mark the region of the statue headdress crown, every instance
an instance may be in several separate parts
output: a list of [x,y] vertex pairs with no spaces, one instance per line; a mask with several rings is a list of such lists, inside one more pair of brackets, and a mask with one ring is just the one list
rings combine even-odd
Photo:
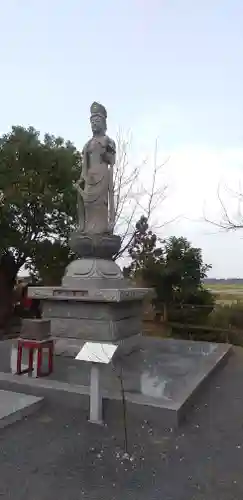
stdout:
[[93,102],[93,103],[90,108],[91,116],[94,115],[98,115],[104,118],[105,120],[107,117],[107,112],[105,107],[101,104],[97,102]]

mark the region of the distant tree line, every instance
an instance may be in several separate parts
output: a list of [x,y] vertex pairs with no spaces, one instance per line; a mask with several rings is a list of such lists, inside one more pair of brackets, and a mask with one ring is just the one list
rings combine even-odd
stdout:
[[205,284],[210,285],[239,285],[243,284],[243,278],[205,278],[204,281]]

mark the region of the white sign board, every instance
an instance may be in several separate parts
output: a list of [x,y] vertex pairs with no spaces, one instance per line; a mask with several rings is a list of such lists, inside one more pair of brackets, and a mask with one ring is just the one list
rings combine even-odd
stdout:
[[75,359],[77,360],[86,361],[94,363],[108,364],[111,360],[117,348],[117,345],[113,344],[93,342],[86,342],[78,354]]

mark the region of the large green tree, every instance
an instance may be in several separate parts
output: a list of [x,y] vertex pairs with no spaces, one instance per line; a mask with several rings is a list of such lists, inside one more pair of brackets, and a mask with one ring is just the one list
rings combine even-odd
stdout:
[[26,128],[19,127],[12,127],[11,132],[2,136],[0,140],[0,251],[1,255],[0,266],[0,326],[5,322],[9,312],[11,291],[16,275],[20,268],[24,265],[41,278],[50,282],[60,280],[60,276],[70,257],[67,244],[68,234],[74,223],[76,206],[75,195],[73,184],[80,173],[81,163],[80,154],[70,141],[65,142],[62,138],[46,134],[43,139],[33,127]]
[[187,239],[182,237],[179,238],[173,237],[163,241],[159,241],[155,234],[150,230],[147,219],[143,216],[137,223],[134,238],[129,248],[129,252],[131,259],[130,265],[124,269],[124,273],[128,276],[136,278],[143,281],[148,286],[154,288],[156,293],[153,303],[158,317],[162,314],[165,320],[176,321],[199,322],[204,320],[212,310],[214,305],[214,299],[212,294],[204,288],[203,281],[211,267],[203,262],[201,249],[193,247]]

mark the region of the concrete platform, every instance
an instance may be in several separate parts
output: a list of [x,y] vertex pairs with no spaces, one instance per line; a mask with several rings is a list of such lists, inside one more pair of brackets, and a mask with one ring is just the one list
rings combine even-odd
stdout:
[[[208,380],[215,370],[221,366],[226,361],[231,349],[230,345],[167,339],[158,339],[142,336],[138,341],[136,348],[131,354],[119,359],[112,365],[102,366],[102,391],[106,409],[114,408],[114,415],[121,404],[121,372],[129,412],[136,405],[140,405],[141,411],[146,419],[147,411],[151,416],[151,408],[156,419],[160,421],[162,425],[172,427],[177,426],[184,417],[203,383]],[[87,409],[89,401],[90,364],[74,360],[70,355],[66,357],[62,355],[55,356],[54,373],[47,378],[35,379],[28,377],[10,374],[9,362],[11,341],[0,343],[0,388],[12,389],[27,393],[46,397],[52,400],[56,398],[65,405],[69,404],[82,405]],[[81,346],[72,345],[73,355],[77,353]]]
[[40,406],[44,398],[32,396],[20,393],[0,390],[0,428],[5,427],[29,415],[37,410]]
[[242,391],[243,369],[243,348],[233,348],[233,352],[224,368],[216,373],[196,400],[194,408],[187,417],[187,422],[176,432],[165,431],[161,426],[161,421],[152,424],[149,418],[144,421],[140,406],[134,405],[136,412],[131,416],[128,411],[128,458],[124,460],[124,431],[121,412],[118,419],[112,410],[106,417],[107,426],[94,426],[87,422],[86,413],[80,410],[80,405],[76,408],[61,406],[47,401],[41,410],[19,425],[7,428],[1,434],[0,470],[1,474],[0,488],[2,500],[102,500],[243,500],[243,481],[242,466],[243,460],[242,427],[243,404]]

